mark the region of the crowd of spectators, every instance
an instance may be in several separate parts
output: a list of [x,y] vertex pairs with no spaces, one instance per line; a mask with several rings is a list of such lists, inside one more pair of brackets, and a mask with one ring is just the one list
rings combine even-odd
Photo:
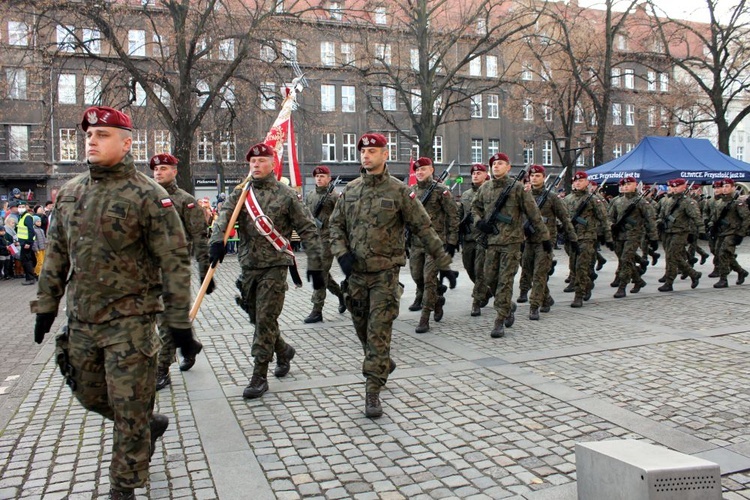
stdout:
[[[53,202],[48,200],[44,205],[35,203],[33,191],[23,192],[15,187],[9,194],[8,199],[0,201],[0,218],[2,222],[0,226],[0,280],[11,280],[15,278],[26,278],[25,284],[35,284],[44,260],[47,234]],[[19,220],[27,227],[21,233],[27,235],[23,241],[19,241]],[[24,217],[26,213],[30,214],[28,218]]]

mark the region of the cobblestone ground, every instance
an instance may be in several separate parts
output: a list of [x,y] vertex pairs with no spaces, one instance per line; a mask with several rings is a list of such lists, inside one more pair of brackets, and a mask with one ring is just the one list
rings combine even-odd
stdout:
[[[310,311],[310,286],[289,289],[280,321],[282,334],[298,350],[290,374],[282,380],[269,377],[270,390],[261,400],[245,401],[240,395],[252,372],[252,326],[234,301],[239,266],[230,255],[217,273],[217,291],[205,300],[195,326],[206,350],[190,373],[172,367],[172,385],[158,393],[157,410],[170,416],[171,423],[152,460],[150,486],[137,492],[140,498],[453,498],[574,499],[576,482],[575,443],[608,439],[639,439],[721,463],[724,500],[750,499],[750,391],[750,285],[714,290],[706,278],[696,291],[680,281],[671,295],[656,292],[663,262],[648,271],[645,290],[617,301],[610,286],[616,262],[613,254],[600,274],[593,297],[580,311],[569,308],[571,294],[564,294],[565,256],[558,252],[558,272],[549,283],[557,303],[539,322],[528,321],[528,304],[519,304],[515,323],[502,340],[489,339],[495,315],[490,305],[477,318],[469,317],[471,284],[463,274],[456,289],[448,292],[445,318],[424,335],[413,333],[420,313],[407,311],[415,290],[407,271],[400,277],[406,289],[394,328],[392,355],[398,366],[382,394],[384,417],[373,421],[363,417],[362,351],[352,329],[349,313],[339,314],[333,297],[325,304],[323,324],[305,325],[302,321]],[[0,331],[12,347],[0,346],[0,355],[13,361],[0,369],[6,380],[0,401],[0,498],[106,498],[112,425],[81,409],[55,369],[49,342],[40,349],[32,341],[33,316],[24,314]],[[9,282],[22,304],[34,291]],[[750,253],[741,252],[741,263],[750,268]],[[303,254],[299,256],[302,272],[306,269]]]

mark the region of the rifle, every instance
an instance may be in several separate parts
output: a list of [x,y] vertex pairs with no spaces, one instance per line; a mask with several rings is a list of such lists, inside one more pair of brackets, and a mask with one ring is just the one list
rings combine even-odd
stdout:
[[735,189],[732,199],[724,206],[715,223],[710,227],[708,236],[713,240],[717,240],[721,225],[722,226],[726,224],[723,219],[728,215],[729,211],[739,196],[741,191],[740,189]]
[[606,177],[601,184],[587,196],[585,200],[579,204],[575,212],[571,218],[571,221],[574,227],[579,224],[583,226],[587,226],[588,222],[585,218],[581,217],[583,212],[590,201],[599,190],[603,188],[607,181]]
[[323,222],[318,219],[319,215],[322,210],[325,203],[335,188],[341,181],[340,176],[336,176],[338,177],[331,183],[330,182],[325,194],[321,198],[315,207],[312,215],[313,215],[314,220],[317,227],[320,228],[323,226]]
[[647,190],[643,191],[627,206],[620,216],[616,222],[612,225],[611,230],[614,239],[615,239],[633,212],[637,207],[639,202],[643,199],[646,194],[652,192],[653,186]]
[[[432,193],[439,183],[443,182],[448,176],[451,169],[455,162],[455,160],[453,160],[446,169],[442,172],[437,181],[432,183],[423,194],[419,201],[424,206],[429,199]],[[408,249],[411,243],[411,229],[407,227],[405,234],[405,240],[407,252],[408,254]]]
[[[509,224],[513,221],[511,217],[501,213],[502,208],[504,207],[516,182],[521,180],[525,174],[529,165],[526,165],[505,188],[495,202],[492,212],[481,221],[491,225],[494,236],[500,233],[495,222],[501,222],[505,224]],[[478,241],[482,246],[486,248],[488,243],[488,234],[483,232],[479,236]]]
[[[536,199],[537,206],[541,212],[541,210],[545,204],[551,192],[559,183],[562,179],[566,172],[568,167],[565,167],[558,175],[554,181],[550,183],[543,193]],[[523,227],[525,236],[529,237],[537,231],[533,227],[530,220],[527,219],[525,222]]]

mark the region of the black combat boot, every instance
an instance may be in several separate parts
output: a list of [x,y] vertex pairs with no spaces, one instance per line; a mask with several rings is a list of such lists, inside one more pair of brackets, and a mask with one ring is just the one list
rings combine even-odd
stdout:
[[290,370],[290,364],[295,355],[296,351],[291,345],[287,344],[284,353],[280,354],[277,354],[277,362],[276,367],[274,371],[274,375],[279,378],[282,378],[287,375]]
[[570,293],[575,291],[575,286],[573,283],[569,283],[563,291],[566,293]]
[[150,422],[150,430],[151,436],[150,445],[150,457],[152,457],[155,451],[155,446],[157,439],[163,436],[169,424],[169,420],[167,416],[157,413],[153,413]]
[[528,301],[528,291],[524,290],[521,290],[519,296],[517,300],[518,303],[524,303]]
[[424,333],[428,332],[430,328],[429,324],[430,312],[429,310],[423,310],[418,326],[415,329],[415,333]]
[[706,262],[708,258],[709,254],[705,253],[701,255],[700,261],[700,265],[704,265]]
[[158,391],[171,384],[171,379],[168,366],[167,368],[158,368],[156,376],[156,390]]
[[610,283],[610,287],[615,288],[619,288],[620,286],[620,282],[618,278],[616,278]]
[[652,267],[656,265],[661,255],[660,253],[656,252],[655,252],[651,254],[652,259],[651,263]]
[[601,270],[606,263],[607,259],[597,253],[596,261],[597,259],[596,271],[597,271]]
[[613,297],[616,298],[622,298],[626,296],[626,287],[624,286],[620,286],[616,292]]
[[391,358],[389,359],[390,363],[389,374],[391,374],[396,370],[397,366],[395,361]]
[[344,296],[345,295],[341,294],[338,297],[339,301],[338,312],[342,315],[347,309]]
[[243,398],[248,399],[255,399],[261,397],[269,388],[266,377],[257,374],[253,374],[248,386],[244,389],[243,394]]
[[417,295],[414,301],[408,308],[411,311],[418,311],[422,309],[422,297],[421,295]]
[[713,285],[713,288],[727,288],[728,286],[728,282],[726,277],[721,277],[719,281]]
[[720,277],[719,271],[715,268],[708,276],[710,278],[715,278]]
[[557,263],[557,261],[558,260],[554,259],[552,260],[552,264],[549,271],[548,272],[548,276],[550,276],[554,275]]
[[747,270],[741,269],[738,273],[738,277],[736,283],[738,285],[742,285],[749,274]]
[[565,278],[564,282],[566,283],[570,283],[572,279],[570,274]]
[[590,288],[583,296],[583,301],[589,301],[592,295],[592,291]]
[[480,302],[480,308],[482,308],[487,306],[489,302],[491,297],[492,297],[492,293],[488,291],[485,298]]
[[540,318],[539,312],[539,308],[532,308],[530,309],[529,318],[531,320],[539,320]]
[[576,295],[573,299],[573,302],[570,303],[570,307],[574,307],[578,308],[579,307],[583,307],[583,295],[580,295],[576,293]]
[[481,314],[481,309],[478,301],[474,301],[472,305],[471,311],[470,315],[473,317],[480,316]]
[[505,333],[504,328],[504,320],[500,318],[496,318],[493,330],[491,332],[491,338],[500,338],[504,337]]
[[182,360],[179,365],[179,369],[182,371],[188,371],[194,366],[196,361],[196,357],[194,356],[188,355],[190,356],[183,356]]
[[322,313],[322,311],[316,309],[312,309],[314,310],[302,321],[307,324],[315,323],[324,321],[323,320]]
[[515,321],[515,313],[514,315],[515,309],[513,308],[512,307],[511,311],[504,321],[504,326],[508,328],[512,327]]
[[554,299],[550,296],[551,297],[547,297],[540,308],[540,312],[545,313],[546,313],[550,312],[551,308],[551,306],[555,303]]
[[643,280],[641,279],[634,285],[630,292],[634,294],[639,292],[642,288],[643,288],[648,284]]
[[666,281],[666,275],[663,276],[658,279],[659,284],[660,283],[665,283]]
[[110,490],[109,498],[112,500],[135,500],[136,498],[134,491],[134,489],[130,488],[123,489],[119,489],[112,487]]
[[436,301],[434,312],[434,320],[439,323],[443,317],[444,312],[443,307],[445,304],[446,300],[444,296],[439,296]]
[[365,399],[365,416],[368,418],[378,418],[382,416],[383,412],[381,404],[379,398],[379,393],[375,392],[367,392]]
[[695,288],[699,285],[699,281],[702,276],[702,272],[695,272],[692,278],[691,279],[691,289]]
[[672,292],[673,290],[673,286],[671,282],[665,281],[663,285],[659,287],[658,288],[657,290],[661,292]]

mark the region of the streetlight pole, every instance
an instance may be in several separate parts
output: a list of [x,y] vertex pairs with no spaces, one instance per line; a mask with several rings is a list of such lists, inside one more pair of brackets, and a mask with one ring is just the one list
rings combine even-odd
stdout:
[[[589,149],[593,146],[592,139],[594,132],[590,131],[585,131],[580,134],[584,137],[585,145],[573,148],[565,148],[570,139],[566,137],[558,139],[558,144],[561,155],[562,168],[568,167],[564,181],[564,185],[566,192],[571,190],[573,171],[580,155],[587,149]],[[574,153],[572,161],[570,159],[570,153]]]

